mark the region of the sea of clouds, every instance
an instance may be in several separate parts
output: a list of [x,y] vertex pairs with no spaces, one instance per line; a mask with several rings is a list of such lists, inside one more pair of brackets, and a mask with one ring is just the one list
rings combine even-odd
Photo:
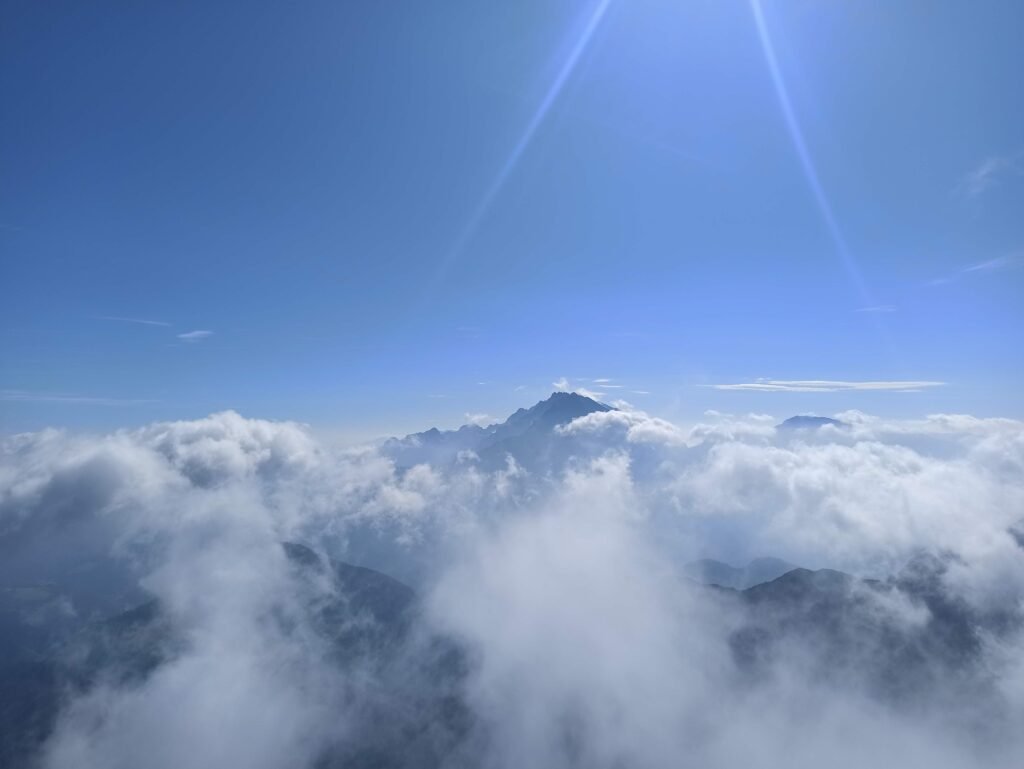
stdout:
[[[339,448],[324,444],[304,425],[245,418],[232,412],[95,436],[50,430],[8,438],[0,462],[0,583],[57,582],[86,597],[92,585],[126,603],[155,595],[183,639],[179,652],[141,681],[104,684],[67,702],[40,759],[55,768],[313,767],[327,748],[358,740],[370,702],[377,713],[400,712],[410,700],[372,666],[342,671],[302,617],[309,587],[297,584],[279,543],[301,542],[339,559],[379,569],[412,585],[421,597],[424,631],[457,640],[471,661],[459,694],[473,715],[465,738],[440,761],[452,766],[619,767],[1020,767],[1024,758],[1024,652],[1019,635],[994,641],[985,654],[999,702],[983,735],[973,726],[967,694],[956,707],[957,692],[927,692],[913,707],[897,708],[874,700],[853,682],[819,681],[807,675],[798,655],[778,660],[769,678],[754,686],[738,677],[726,640],[737,619],[679,571],[687,561],[707,556],[739,564],[769,554],[800,565],[884,579],[921,551],[949,556],[946,587],[971,606],[1019,611],[1024,590],[1024,422],[950,414],[898,421],[853,412],[837,415],[848,426],[781,432],[769,416],[708,414],[702,424],[682,427],[625,406],[560,426],[550,440],[570,442],[572,458],[564,466],[530,473],[512,457],[496,472],[482,470],[469,453],[446,466],[399,468],[379,447]],[[894,601],[878,608],[908,623],[922,623],[921,608]],[[70,609],[82,613],[116,608],[82,596]],[[408,766],[430,765],[425,757],[408,756]]]

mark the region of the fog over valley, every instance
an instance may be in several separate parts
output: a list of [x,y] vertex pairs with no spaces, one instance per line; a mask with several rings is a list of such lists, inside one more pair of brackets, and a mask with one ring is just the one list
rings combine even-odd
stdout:
[[420,433],[362,448],[332,448],[299,424],[251,419],[232,412],[98,435],[52,430],[13,436],[4,443],[0,505],[0,617],[3,633],[0,757],[4,766],[87,767],[332,766],[822,766],[1018,767],[1024,714],[1024,423],[943,414],[916,420],[887,420],[852,411],[795,428],[767,415],[714,415],[686,429],[619,402],[612,406],[575,393],[557,393],[490,426]]

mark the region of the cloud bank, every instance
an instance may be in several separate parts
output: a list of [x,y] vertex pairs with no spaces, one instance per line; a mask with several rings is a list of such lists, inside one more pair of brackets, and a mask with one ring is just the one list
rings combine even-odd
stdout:
[[[1024,552],[1017,539],[1024,506],[1024,423],[943,414],[915,420],[884,420],[854,411],[836,415],[848,426],[793,433],[776,431],[776,417],[710,414],[702,424],[681,427],[634,409],[591,413],[551,432],[566,461],[548,472],[528,471],[512,456],[499,470],[485,471],[468,455],[443,466],[400,467],[381,449],[340,450],[320,443],[302,425],[245,418],[232,412],[97,436],[51,431],[16,436],[5,442],[0,467],[0,584],[71,584],[73,612],[99,618],[155,597],[170,630],[155,666],[143,675],[106,675],[67,701],[38,755],[46,767],[342,766],[678,766],[682,757],[701,767],[847,766],[1016,767],[1024,749],[1016,725],[1024,715],[1024,655],[1015,623],[1024,589]],[[977,636],[978,671],[955,680],[938,667],[915,684],[914,696],[881,693],[867,686],[877,662],[867,637],[827,660],[798,640],[760,641],[772,621],[731,593],[710,590],[680,577],[680,565],[701,556],[733,562],[768,553],[809,568],[827,567],[884,579],[923,552],[942,559],[941,595],[967,617],[1005,616],[1004,629]],[[298,578],[282,542],[307,542],[315,551],[406,578],[420,593],[414,631],[339,657],[338,639],[374,624],[366,614],[353,613],[329,639],[322,631],[324,612],[339,599],[338,588],[314,571]],[[880,622],[926,645],[941,605],[914,601],[898,582],[885,589],[839,581],[845,616]],[[109,585],[130,583],[138,590],[119,604]],[[442,654],[440,667],[423,664],[424,654]]]

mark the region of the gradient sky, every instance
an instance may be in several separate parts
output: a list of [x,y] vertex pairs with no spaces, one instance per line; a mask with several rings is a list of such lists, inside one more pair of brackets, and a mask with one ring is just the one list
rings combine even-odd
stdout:
[[704,412],[831,413],[849,408],[905,416],[945,411],[1024,417],[1024,45],[1024,3],[868,0],[622,0],[482,2],[94,3],[8,0],[0,27],[0,430],[10,432],[57,424],[97,429],[234,408],[249,416],[297,419],[358,436],[456,424],[468,413],[500,416],[547,395],[559,380],[683,421]]

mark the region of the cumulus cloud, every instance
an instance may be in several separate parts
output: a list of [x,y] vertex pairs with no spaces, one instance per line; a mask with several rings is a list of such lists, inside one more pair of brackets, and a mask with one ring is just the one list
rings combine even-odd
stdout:
[[[672,579],[673,566],[643,516],[636,515],[646,505],[625,454],[604,457],[569,474],[560,490],[535,514],[507,521],[466,550],[432,592],[430,607],[435,622],[469,646],[478,661],[466,689],[488,748],[484,766],[676,766],[681,754],[698,766],[813,767],[823,763],[852,768],[893,760],[910,767],[970,767],[980,760],[991,766],[1011,766],[1015,749],[980,757],[941,724],[941,714],[914,715],[885,709],[845,685],[837,689],[805,678],[806,655],[794,647],[787,662],[776,661],[772,683],[750,689],[732,683],[728,651],[735,618],[693,589]],[[888,605],[881,598],[873,611],[919,626],[927,614],[892,597]]]
[[615,404],[618,410],[592,413],[557,428],[559,434],[568,435],[619,433],[630,443],[655,443],[667,445],[683,445],[686,441],[685,433],[668,421],[650,416],[641,411],[628,408],[629,404],[620,401]]
[[566,377],[561,377],[551,384],[557,392],[574,392],[597,401],[602,401],[607,395],[606,393],[598,392],[591,390],[581,386],[573,386]]
[[983,443],[958,445],[953,456],[925,453],[906,444],[884,442],[877,434],[872,440],[857,436],[850,441],[820,442],[796,440],[791,443],[732,441],[715,443],[701,462],[685,468],[675,484],[677,503],[686,510],[712,516],[740,517],[743,530],[764,550],[798,562],[831,564],[862,572],[892,568],[920,547],[969,552],[972,563],[980,561],[995,551],[1009,546],[1004,534],[1024,502],[1019,484],[1007,485],[1008,476],[976,454],[990,451]]
[[466,553],[443,577],[431,600],[432,615],[442,627],[467,643],[481,660],[469,683],[468,697],[488,737],[487,767],[669,765],[689,741],[683,727],[691,720],[701,721],[694,689],[706,688],[706,668],[685,664],[687,652],[707,661],[700,635],[689,634],[675,621],[684,593],[673,600],[661,584],[668,570],[631,521],[629,511],[639,503],[631,488],[627,463],[622,456],[602,460],[568,477],[564,489],[538,515],[509,522]]
[[464,414],[464,423],[481,427],[486,427],[495,422],[498,421],[486,413],[467,413]]
[[746,383],[716,384],[709,386],[719,390],[770,392],[833,392],[863,390],[874,391],[917,392],[930,388],[944,386],[945,382],[931,381],[846,381],[824,380],[784,380],[758,379],[753,382]]
[[[973,612],[1015,612],[1024,591],[1024,551],[1009,532],[1024,511],[1024,422],[949,414],[899,421],[851,411],[836,415],[849,427],[786,433],[774,416],[709,413],[696,426],[680,426],[625,405],[621,410],[592,413],[557,428],[550,441],[570,454],[565,464],[529,473],[511,452],[501,467],[487,472],[470,452],[448,465],[399,467],[377,448],[336,450],[320,444],[304,425],[245,418],[232,412],[96,436],[54,430],[8,438],[0,460],[0,583],[84,584],[83,564],[110,559],[148,597],[157,599],[176,633],[175,652],[141,679],[104,679],[69,700],[43,753],[49,767],[318,766],[327,754],[346,760],[367,730],[366,719],[401,725],[438,681],[414,686],[413,639],[388,666],[373,656],[345,668],[314,620],[335,589],[317,579],[297,580],[279,544],[299,540],[335,557],[412,579],[423,595],[422,632],[451,639],[461,651],[444,658],[456,691],[441,711],[456,722],[448,766],[677,766],[680,755],[705,768],[897,764],[913,767],[1014,767],[1023,746],[1010,728],[1024,713],[1020,636],[992,636],[978,650],[989,677],[968,682],[999,695],[978,701],[967,685],[926,683],[913,707],[879,699],[862,685],[871,654],[852,652],[852,669],[821,669],[815,651],[794,641],[756,659],[760,673],[752,678],[736,666],[737,649],[768,631],[747,621],[729,592],[708,591],[679,578],[681,563],[701,555],[734,562],[769,553],[806,567],[831,567],[874,578],[893,574],[921,550],[947,558],[944,585]],[[931,621],[932,610],[900,593],[855,589],[849,606],[914,633]],[[972,729],[988,717],[985,740]]]

